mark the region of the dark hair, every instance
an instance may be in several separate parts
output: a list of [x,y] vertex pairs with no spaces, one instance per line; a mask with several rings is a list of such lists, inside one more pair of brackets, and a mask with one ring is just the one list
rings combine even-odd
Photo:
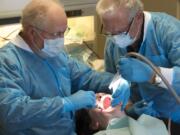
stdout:
[[91,128],[92,119],[91,118],[89,114],[89,113],[88,109],[81,109],[77,111],[76,111],[75,115],[76,123],[76,131],[77,135],[91,135],[99,131],[100,130],[95,130]]

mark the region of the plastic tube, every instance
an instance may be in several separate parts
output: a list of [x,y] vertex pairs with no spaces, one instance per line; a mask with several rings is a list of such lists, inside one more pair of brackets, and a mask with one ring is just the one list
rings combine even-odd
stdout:
[[176,100],[179,105],[180,103],[180,98],[177,94],[176,92],[166,79],[162,74],[157,68],[154,64],[145,57],[138,53],[132,52],[128,52],[126,56],[131,56],[135,57],[144,62],[148,64],[153,70],[157,75],[158,73],[158,75],[162,80],[167,87],[169,89],[167,89],[172,95]]

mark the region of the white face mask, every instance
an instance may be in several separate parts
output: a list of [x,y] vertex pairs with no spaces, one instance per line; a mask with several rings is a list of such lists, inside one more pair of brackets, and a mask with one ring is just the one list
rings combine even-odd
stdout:
[[50,57],[54,57],[58,55],[60,52],[60,51],[64,49],[64,38],[57,38],[55,39],[44,39],[44,48],[41,50],[44,52],[50,56]]
[[130,37],[129,33],[125,34],[127,33],[120,33],[122,34],[112,36],[112,40],[117,46],[118,44],[118,47],[122,48],[126,48],[126,47],[131,45],[135,42],[136,38],[134,38]]

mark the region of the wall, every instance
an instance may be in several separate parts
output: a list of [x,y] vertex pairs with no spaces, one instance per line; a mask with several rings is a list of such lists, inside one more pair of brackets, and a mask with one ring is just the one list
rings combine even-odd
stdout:
[[142,0],[142,1],[144,4],[144,9],[150,11],[161,12],[165,12],[176,17],[180,19],[180,0]]
[[[0,19],[5,18],[15,17],[19,17],[21,14],[21,12],[23,8],[27,3],[31,1],[32,0],[0,0]],[[84,8],[88,8],[92,6],[96,7],[95,6],[95,5],[97,1],[98,0],[89,0],[91,1],[87,0],[59,0],[65,5],[65,9],[69,10]]]
[[180,20],[180,0],[178,0],[177,3],[177,18],[179,18]]
[[15,17],[19,16],[21,13],[22,8],[31,0],[13,0],[13,3],[12,0],[0,0],[0,18],[4,18]]

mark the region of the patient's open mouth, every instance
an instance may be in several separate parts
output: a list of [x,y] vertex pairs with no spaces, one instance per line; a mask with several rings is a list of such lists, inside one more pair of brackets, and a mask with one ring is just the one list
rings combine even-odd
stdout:
[[105,95],[101,97],[100,101],[97,102],[97,108],[104,110],[102,111],[109,109],[107,108],[111,108],[111,102],[112,98],[111,95]]

